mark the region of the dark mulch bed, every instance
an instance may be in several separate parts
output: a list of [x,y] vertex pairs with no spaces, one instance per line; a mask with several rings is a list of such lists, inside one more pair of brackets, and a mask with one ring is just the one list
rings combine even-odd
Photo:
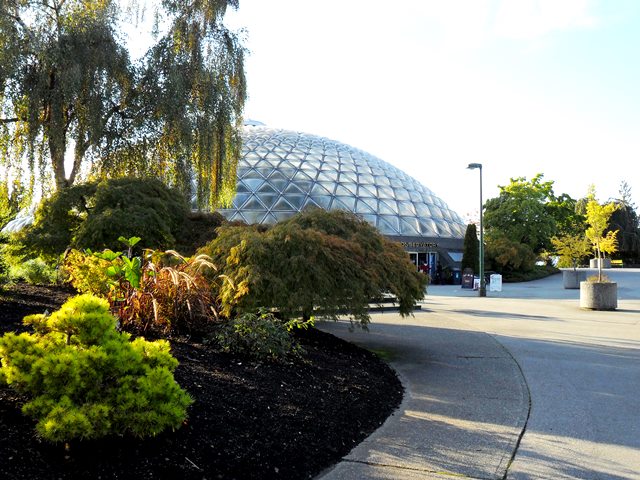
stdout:
[[[300,479],[311,478],[335,463],[381,424],[401,402],[402,388],[394,372],[374,355],[325,333],[312,329],[299,336],[306,351],[304,363],[268,364],[223,354],[208,345],[183,339],[171,341],[173,352],[180,363],[175,375],[178,383],[196,399],[189,411],[189,418],[180,429],[145,440],[115,437],[99,441],[73,443],[67,453],[62,446],[44,443],[34,435],[34,422],[22,415],[19,408],[21,399],[8,388],[0,386],[0,479]],[[67,289],[17,285],[0,293],[0,332],[21,330],[20,320],[28,314],[55,310],[73,292]]]

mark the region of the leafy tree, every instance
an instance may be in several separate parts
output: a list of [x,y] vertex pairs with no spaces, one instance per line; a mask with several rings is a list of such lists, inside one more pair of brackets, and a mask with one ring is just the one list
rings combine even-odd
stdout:
[[613,201],[618,207],[612,214],[608,226],[608,230],[617,230],[618,252],[620,257],[628,259],[634,262],[640,258],[640,221],[631,197],[631,190],[629,186],[626,182],[622,182],[620,190],[620,197]]
[[497,235],[494,233],[484,238],[487,238],[486,254],[492,269],[502,273],[518,271],[523,272],[529,272],[535,267],[536,255],[528,245],[511,239],[504,235]]
[[57,192],[43,201],[36,211],[34,224],[18,234],[16,240],[25,244],[27,252],[57,257],[69,247],[98,249],[105,248],[116,249],[120,247],[119,236],[129,237],[139,234],[142,238],[141,247],[173,247],[175,236],[181,229],[188,209],[183,197],[157,180],[151,179],[120,178],[77,185]]
[[526,244],[534,253],[538,253],[548,248],[550,244],[550,238],[556,233],[556,223],[554,217],[550,215],[547,209],[547,203],[554,199],[552,187],[553,181],[542,182],[543,174],[538,174],[531,181],[527,181],[525,177],[512,178],[508,186],[499,186],[500,192],[499,196],[488,200],[485,204],[484,223],[486,230],[487,236],[504,237],[512,242]]
[[617,251],[617,231],[609,231],[605,234],[610,217],[618,207],[615,203],[611,202],[601,206],[593,196],[586,205],[586,212],[588,227],[585,233],[586,237],[590,242],[598,260],[598,281],[602,282],[602,260],[606,253],[613,253]]
[[582,233],[577,235],[567,235],[560,237],[553,236],[551,240],[556,253],[560,256],[559,267],[565,267],[569,266],[576,270],[581,259],[587,256],[591,250],[589,242]]
[[229,315],[234,311],[255,312],[261,307],[277,309],[283,319],[306,318],[316,315],[334,318],[340,313],[348,312],[365,326],[369,321],[368,302],[382,297],[388,291],[397,297],[401,314],[409,315],[416,301],[423,298],[426,278],[417,271],[400,245],[385,238],[373,227],[353,214],[342,211],[328,212],[313,208],[278,224],[269,229],[253,226],[228,226],[219,228],[219,237],[199,251],[210,256],[222,275],[229,280],[222,285],[220,295],[224,314]]
[[[126,48],[120,41],[121,3],[114,0],[27,0],[0,2],[0,163],[17,169],[26,161],[32,176],[38,175],[44,185],[52,178],[58,191],[74,184],[85,168],[102,177],[151,174],[191,195],[194,175],[199,206],[230,204],[235,186],[240,143],[237,131],[246,94],[243,66],[244,50],[237,37],[221,23],[227,8],[238,6],[238,0],[208,0],[187,2],[168,0],[154,3],[156,42],[139,62],[133,63]],[[67,156],[73,159],[70,171],[64,169]]]
[[479,263],[479,244],[476,226],[475,224],[469,224],[467,227],[464,240],[463,253],[461,264],[461,269],[470,268],[475,271]]

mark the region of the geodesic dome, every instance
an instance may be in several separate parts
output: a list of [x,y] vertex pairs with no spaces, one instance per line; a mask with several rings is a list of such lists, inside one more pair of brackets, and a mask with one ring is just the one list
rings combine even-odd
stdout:
[[241,220],[251,224],[271,224],[290,217],[308,207],[317,207],[329,210],[340,209],[353,212],[366,220],[386,236],[436,239],[441,238],[463,239],[466,227],[462,219],[429,189],[405,173],[373,155],[345,144],[318,136],[252,124],[243,128],[243,148],[238,167],[237,193],[231,208],[219,210],[228,220]]

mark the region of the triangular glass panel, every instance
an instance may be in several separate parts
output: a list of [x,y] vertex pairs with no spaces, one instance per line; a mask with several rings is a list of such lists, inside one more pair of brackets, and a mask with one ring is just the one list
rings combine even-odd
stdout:
[[338,184],[335,188],[335,193],[336,195],[347,196],[351,195],[352,197],[356,193],[349,190],[343,185]]
[[420,233],[423,235],[435,235],[436,233],[435,225],[429,220],[425,220],[419,219],[418,224],[419,222]]
[[357,195],[357,184],[351,182],[345,181],[340,183],[341,186],[351,195]]
[[330,207],[332,197],[329,195],[317,195],[313,194],[309,196],[317,205],[324,209],[328,210]]
[[227,210],[224,212],[220,212],[230,221],[239,221],[246,222],[246,221],[239,212],[235,212],[230,216],[225,215],[225,212],[228,213],[231,211]]
[[289,180],[283,179],[271,179],[271,178],[266,181],[276,190],[276,191],[281,192],[284,190],[289,183]]
[[399,230],[392,225],[384,219],[382,217],[378,217],[378,220],[377,227],[380,232],[387,235],[398,235],[400,234]]
[[317,181],[319,182],[315,182],[320,185],[330,193],[332,194],[334,193],[336,184],[332,181]]
[[300,170],[298,171],[297,171],[293,178],[293,180],[298,181],[309,181],[313,180],[310,175],[309,175],[305,172],[301,170]]
[[305,200],[304,205],[302,209],[303,210],[310,208],[321,208],[320,205],[319,205],[309,197]]
[[242,210],[250,210],[265,209],[266,211],[266,207],[256,195],[254,194],[255,195],[251,195],[249,199],[241,206]]
[[241,181],[251,190],[249,191],[257,191],[264,182],[263,179],[254,178],[246,179],[246,178]]
[[379,215],[380,218],[389,224],[393,228],[397,231],[399,232],[399,217],[392,215]]
[[336,196],[334,201],[338,201],[342,203],[344,207],[341,207],[344,209],[348,211],[353,212],[355,208],[356,201],[355,197],[351,196]]
[[238,181],[236,188],[236,192],[239,193],[249,193],[252,191],[250,187],[249,186],[244,184],[244,182],[240,180],[241,181]]
[[369,186],[359,185],[358,188],[358,197],[363,198],[377,198],[377,192],[375,186]]
[[358,174],[358,183],[361,185],[373,185],[375,184],[373,176],[369,174]]
[[295,181],[296,187],[297,185],[299,189],[305,193],[309,193],[315,182],[311,181]]
[[355,210],[356,213],[363,214],[375,213],[376,209],[373,208],[366,202],[362,199],[358,199]]
[[357,185],[358,182],[357,175],[353,173],[347,172],[340,172],[339,181],[341,183],[350,183],[356,185]]
[[242,210],[242,214],[248,224],[259,224],[266,215],[266,210]]
[[404,188],[395,188],[394,190],[393,188],[394,194],[394,198],[399,201],[408,201],[410,200],[410,196],[408,191]]
[[276,201],[279,197],[279,193],[258,193],[260,201],[264,204],[267,209],[271,209]]
[[393,215],[397,214],[397,209],[393,208],[392,204],[395,204],[395,202],[391,203],[391,201],[384,201],[380,200],[378,204],[378,213],[380,214]]
[[416,235],[419,233],[418,230],[417,220],[415,218],[405,217],[401,217],[400,226],[400,231],[402,235]]
[[267,224],[272,225],[278,222],[277,218],[272,214],[270,213],[268,213],[264,218],[261,223],[263,224]]
[[414,206],[413,203],[409,202],[397,202],[398,208],[398,210],[401,216],[414,216],[416,215],[416,211]]
[[358,216],[365,220],[366,221],[371,225],[374,227],[377,227],[377,216],[372,214],[359,214]]
[[291,211],[296,209],[284,198],[284,197],[280,196],[273,206],[271,211]]
[[248,170],[242,174],[242,178],[243,180],[248,179],[264,179],[264,177],[262,174],[258,173],[258,171],[252,168]]
[[332,192],[331,192],[324,187],[324,186],[319,183],[315,183],[312,187],[309,194],[316,195],[331,196]]
[[287,194],[284,196],[289,203],[290,203],[295,210],[300,211],[304,203],[304,201],[306,197],[306,195],[302,194]]
[[299,193],[303,193],[297,185],[293,183],[289,183],[284,190],[284,193],[287,194],[292,193],[296,194]]
[[378,186],[390,186],[389,178],[383,175],[377,175],[375,176],[374,177],[374,183]]
[[250,196],[250,194],[246,193],[237,193],[234,198],[232,203],[234,208],[238,209],[241,208],[243,204],[247,201]]
[[378,197],[382,199],[394,199],[394,194],[393,190],[389,187],[387,187],[381,186],[383,187],[378,187]]
[[276,191],[270,183],[268,181],[263,183],[257,191],[261,194],[264,193],[276,193]]
[[320,172],[319,171],[318,178],[317,176],[318,181],[326,181],[335,183],[337,180],[338,176],[338,172],[335,170],[324,170]]

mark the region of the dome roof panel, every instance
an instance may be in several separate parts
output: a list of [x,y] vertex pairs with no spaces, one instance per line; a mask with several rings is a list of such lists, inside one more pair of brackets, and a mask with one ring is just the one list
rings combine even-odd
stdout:
[[354,212],[385,234],[391,236],[463,238],[466,227],[458,214],[454,212],[428,188],[392,165],[363,151],[333,140],[299,132],[271,129],[264,126],[246,126],[242,132],[242,157],[239,163],[237,193],[232,208],[220,210],[227,218],[244,220],[249,223],[269,223],[288,218],[304,208],[317,207],[328,209],[340,208]]

